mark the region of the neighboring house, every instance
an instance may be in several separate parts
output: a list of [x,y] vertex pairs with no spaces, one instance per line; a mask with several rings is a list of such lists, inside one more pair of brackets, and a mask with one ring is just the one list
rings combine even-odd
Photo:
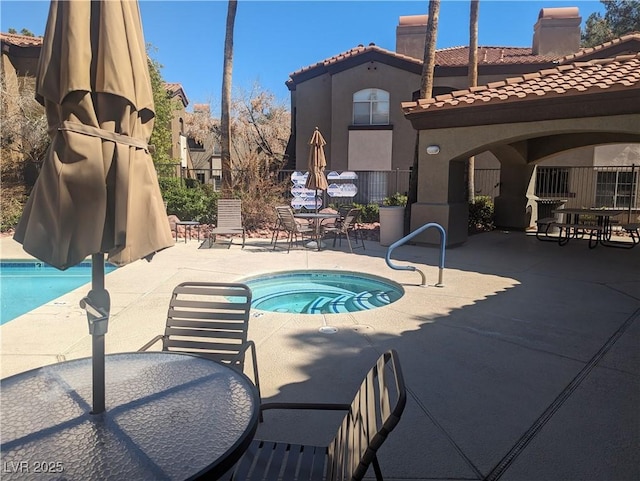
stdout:
[[[202,184],[212,184],[216,190],[220,188],[222,176],[221,156],[220,145],[212,136],[207,139],[199,142],[192,138],[188,138],[188,144],[192,159],[195,176]],[[209,104],[194,104],[192,115],[205,115],[208,119],[211,115],[210,110]]]
[[[35,84],[35,80],[40,52],[42,45],[42,37],[32,37],[21,35],[5,33],[0,33],[0,42],[2,56],[0,66],[0,76],[7,92],[7,99],[13,94],[17,96],[27,83]],[[184,136],[184,120],[188,99],[181,85],[177,83],[165,83],[165,87],[170,98],[176,101],[172,103],[176,106],[171,123],[172,139],[172,148],[170,155],[172,159],[180,159],[180,165],[176,169],[175,176],[193,177],[193,166],[186,136]],[[3,109],[10,108],[10,103],[3,97]]]
[[2,80],[10,91],[18,92],[19,80],[28,79],[34,82],[37,69],[40,51],[42,43],[42,37],[33,37],[15,34],[4,33],[0,33],[0,41],[2,60],[0,66],[0,73]]
[[173,105],[173,113],[171,122],[172,142],[172,149],[170,155],[172,159],[179,159],[180,164],[176,166],[176,170],[175,175],[179,177],[194,178],[193,171],[193,163],[190,152],[188,139],[185,133],[185,122],[186,108],[189,103],[188,99],[181,84],[165,82],[164,86]]
[[[320,128],[327,142],[326,151],[328,170],[342,171],[347,170],[372,171],[365,174],[371,176],[398,169],[409,169],[413,162],[416,132],[402,110],[400,103],[417,99],[420,85],[427,15],[400,17],[396,32],[396,52],[371,44],[357,47],[292,73],[287,83],[291,93],[292,133],[295,150],[295,165],[298,170],[306,170],[307,142],[316,126]],[[640,34],[633,34],[597,47],[579,51],[581,15],[576,7],[543,8],[535,24],[532,48],[510,47],[478,47],[478,85],[489,84],[557,67],[562,62],[584,61],[638,51]],[[555,192],[542,192],[543,186],[538,186],[538,194],[564,196],[572,194],[570,181],[561,168],[571,166],[631,165],[640,163],[640,147],[637,143],[601,146],[586,146],[558,153],[548,158],[538,160],[543,178],[563,178],[559,187],[554,187]],[[433,97],[467,88],[468,46],[436,50]],[[476,168],[501,168],[501,161],[488,150],[476,153]],[[377,201],[391,193],[393,186],[379,183],[384,191],[373,194],[370,200]],[[636,189],[638,180],[631,179]]]

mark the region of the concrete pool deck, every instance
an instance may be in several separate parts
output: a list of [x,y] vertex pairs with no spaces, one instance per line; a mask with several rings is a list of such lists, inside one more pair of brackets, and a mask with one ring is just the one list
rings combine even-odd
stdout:
[[[182,242],[158,254],[152,262],[139,261],[107,275],[106,284],[113,305],[106,343],[107,353],[133,351],[163,331],[169,297],[174,285],[187,280],[237,281],[255,274],[296,269],[334,269],[364,272],[387,277],[405,286],[405,297],[386,307],[350,314],[304,315],[255,311],[252,315],[249,336],[257,344],[262,394],[266,400],[348,402],[377,355],[389,348],[397,349],[410,395],[402,420],[378,454],[385,480],[640,480],[640,249],[588,248],[583,241],[560,247],[521,233],[495,232],[472,236],[465,245],[447,250],[443,288],[437,288],[439,249],[404,245],[393,253],[394,263],[415,265],[426,273],[428,288],[419,287],[419,273],[389,269],[383,260],[387,249],[372,241],[351,254],[343,250],[272,250],[267,242],[249,238],[246,247],[200,249],[198,241]],[[90,356],[90,342],[85,315],[77,303],[88,291],[85,286],[0,327],[2,377],[58,361]],[[339,416],[333,424],[308,412],[282,415],[269,412],[259,429],[262,436],[326,443],[336,430]],[[9,238],[1,238],[0,256],[4,259],[29,257]],[[322,334],[318,330],[325,322],[339,329],[336,334]]]

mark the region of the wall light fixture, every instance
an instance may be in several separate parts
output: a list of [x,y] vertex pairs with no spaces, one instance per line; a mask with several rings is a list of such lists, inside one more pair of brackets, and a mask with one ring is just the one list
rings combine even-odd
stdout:
[[440,150],[440,147],[437,145],[429,145],[426,150],[427,154],[432,155],[434,155],[439,154]]

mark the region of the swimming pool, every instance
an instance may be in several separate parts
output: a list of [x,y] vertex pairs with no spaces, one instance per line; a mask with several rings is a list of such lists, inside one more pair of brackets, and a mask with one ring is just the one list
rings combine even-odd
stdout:
[[404,289],[399,284],[381,277],[355,272],[323,270],[312,270],[308,271],[289,271],[269,274],[247,278],[241,281],[250,287],[253,293],[252,308],[274,312],[286,312],[306,314],[322,314],[354,312],[385,306],[400,299],[404,294]]
[[[65,271],[61,271],[40,261],[1,261],[0,266],[0,325],[5,323],[79,287],[91,281],[91,262],[84,262]],[[113,271],[116,266],[105,264],[105,273]]]

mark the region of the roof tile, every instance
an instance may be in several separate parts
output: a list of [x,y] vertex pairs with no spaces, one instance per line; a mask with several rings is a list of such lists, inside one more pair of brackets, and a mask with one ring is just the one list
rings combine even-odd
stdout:
[[640,52],[632,55],[624,55],[611,59],[601,59],[560,66],[554,69],[546,69],[539,72],[488,84],[467,90],[456,91],[447,95],[439,96],[436,103],[433,99],[423,99],[419,102],[406,102],[401,105],[405,113],[449,108],[458,104],[470,105],[488,102],[512,102],[547,96],[572,95],[604,90],[618,90],[630,88],[640,89]]
[[622,43],[634,40],[640,41],[640,32],[632,32],[612,40],[593,47],[585,48],[576,53],[568,55],[557,60],[559,64],[568,64],[575,63],[577,59],[583,58],[589,55]]
[[4,33],[0,33],[0,40],[8,44],[13,45],[20,47],[41,46],[43,41],[42,37],[27,36],[16,34]]
[[[479,65],[496,64],[525,64],[548,63],[556,58],[550,56],[534,55],[531,48],[519,47],[493,47],[487,46],[478,48]],[[315,69],[326,68],[341,61],[370,52],[377,52],[420,65],[424,64],[422,60],[382,48],[374,44],[366,46],[361,45],[316,63],[293,72],[289,75],[291,79],[297,76]],[[464,46],[436,50],[435,64],[442,67],[468,66],[469,47]]]

